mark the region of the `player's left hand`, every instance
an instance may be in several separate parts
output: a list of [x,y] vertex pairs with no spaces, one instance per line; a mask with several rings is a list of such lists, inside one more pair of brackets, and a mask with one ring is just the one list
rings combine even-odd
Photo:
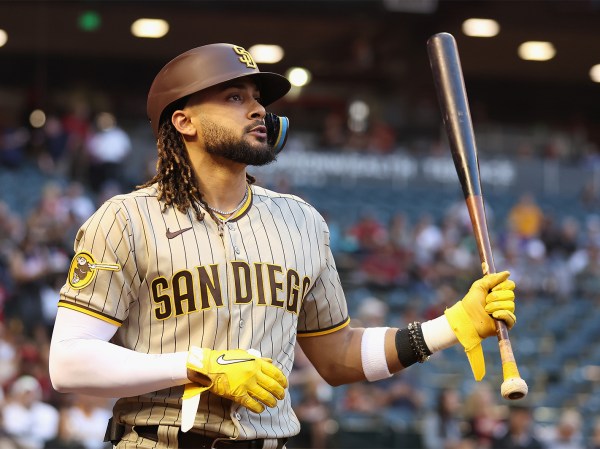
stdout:
[[516,322],[514,296],[515,283],[509,279],[510,272],[506,271],[486,275],[473,283],[467,295],[460,301],[445,311],[446,316],[459,341],[464,348],[472,368],[476,380],[481,380],[485,374],[485,366],[481,341],[486,338],[496,334],[494,319],[498,319],[504,321],[509,329],[513,327]]

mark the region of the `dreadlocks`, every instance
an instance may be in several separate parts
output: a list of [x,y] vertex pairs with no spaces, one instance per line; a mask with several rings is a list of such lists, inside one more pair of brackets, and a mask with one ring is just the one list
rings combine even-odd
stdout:
[[[158,201],[164,201],[163,213],[171,206],[176,207],[181,213],[187,213],[190,207],[194,210],[196,219],[201,222],[204,218],[204,214],[198,203],[201,203],[215,221],[218,221],[204,199],[199,187],[198,182],[181,135],[175,128],[170,120],[163,120],[160,126],[158,140],[158,158],[156,166],[156,176],[136,188],[144,188],[156,183],[158,184]],[[255,182],[255,178],[246,173],[247,182],[251,184]]]

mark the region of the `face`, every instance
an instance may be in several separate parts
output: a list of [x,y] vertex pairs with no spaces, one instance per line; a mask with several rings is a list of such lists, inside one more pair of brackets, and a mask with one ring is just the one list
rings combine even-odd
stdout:
[[275,160],[276,156],[274,150],[267,142],[267,132],[264,122],[266,111],[260,103],[260,93],[255,84],[246,77],[206,89],[192,96],[184,110],[187,114],[197,133],[197,138],[207,153],[241,164],[258,166],[267,164]]

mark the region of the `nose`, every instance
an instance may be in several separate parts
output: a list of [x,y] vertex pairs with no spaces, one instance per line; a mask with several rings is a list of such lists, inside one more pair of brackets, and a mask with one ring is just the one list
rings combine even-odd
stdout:
[[249,117],[253,119],[263,119],[266,115],[266,110],[262,104],[258,101],[256,100],[255,99],[251,109],[249,113]]

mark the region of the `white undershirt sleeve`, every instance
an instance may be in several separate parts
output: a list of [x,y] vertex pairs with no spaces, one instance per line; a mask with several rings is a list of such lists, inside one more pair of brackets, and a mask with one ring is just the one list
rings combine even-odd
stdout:
[[168,354],[146,354],[127,349],[109,342],[118,328],[111,324],[80,312],[59,306],[51,341],[49,365],[50,375],[53,386],[57,391],[65,393],[77,393],[114,398],[134,396],[188,383],[186,363],[188,351]]

